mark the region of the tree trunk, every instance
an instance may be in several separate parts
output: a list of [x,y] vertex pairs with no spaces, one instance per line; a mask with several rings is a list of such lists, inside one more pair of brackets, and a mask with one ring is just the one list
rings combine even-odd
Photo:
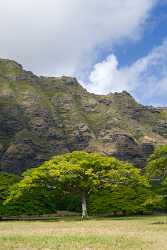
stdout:
[[88,218],[87,207],[86,196],[84,191],[82,194],[82,219]]

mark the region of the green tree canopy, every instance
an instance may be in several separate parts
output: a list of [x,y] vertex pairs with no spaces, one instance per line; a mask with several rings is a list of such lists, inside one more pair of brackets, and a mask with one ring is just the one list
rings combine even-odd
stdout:
[[15,187],[8,198],[7,203],[14,201],[16,201],[26,193],[31,191],[33,189],[38,189],[49,190],[51,191],[56,190],[56,192],[67,192],[79,195],[81,200],[82,206],[82,217],[87,217],[87,200],[90,194],[104,188],[114,188],[120,185],[124,186],[133,185],[133,186],[140,182],[143,185],[149,185],[144,177],[140,175],[140,170],[127,163],[124,163],[112,157],[107,157],[101,154],[97,153],[89,153],[76,151],[75,152],[53,157],[51,160],[47,161],[37,168],[25,172],[24,177]]

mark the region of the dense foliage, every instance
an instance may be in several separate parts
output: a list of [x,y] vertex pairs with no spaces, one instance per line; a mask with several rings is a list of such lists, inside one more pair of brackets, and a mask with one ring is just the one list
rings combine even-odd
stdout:
[[150,189],[145,185],[141,184],[137,184],[137,186],[136,187],[130,186],[129,185],[125,186],[121,185],[112,189],[105,189],[92,195],[90,198],[90,208],[91,212],[98,214],[104,214],[108,213],[109,214],[117,215],[142,214],[148,212],[153,211],[156,205],[159,201],[154,193],[150,191]]
[[16,175],[3,172],[0,172],[0,212],[3,213],[4,209],[3,203],[6,199],[10,193],[10,189],[11,190],[13,185],[18,182],[19,182],[21,178],[20,177]]

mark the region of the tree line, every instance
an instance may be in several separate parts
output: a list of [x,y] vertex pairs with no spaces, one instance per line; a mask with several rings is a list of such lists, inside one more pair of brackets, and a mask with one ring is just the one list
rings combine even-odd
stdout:
[[143,174],[140,169],[126,162],[123,162],[113,157],[105,156],[99,153],[89,153],[82,151],[77,151],[56,156],[45,162],[40,166],[26,171],[20,176],[8,173],[0,172],[0,216],[19,215],[37,215],[54,213],[58,210],[66,210],[80,212],[82,213],[82,218],[88,217],[88,214],[120,214],[124,215],[129,214],[141,214],[156,211],[167,211],[167,145],[156,148],[154,153],[150,157]]

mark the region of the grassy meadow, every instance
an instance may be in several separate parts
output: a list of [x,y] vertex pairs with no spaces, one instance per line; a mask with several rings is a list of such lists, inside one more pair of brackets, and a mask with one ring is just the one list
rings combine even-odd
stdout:
[[82,221],[76,218],[71,218],[57,219],[49,221],[16,221],[0,222],[0,250],[50,250],[54,249],[59,250],[71,250],[75,249],[92,250],[104,250],[108,249],[119,250],[142,250],[167,250],[167,216],[144,216],[142,217],[133,217],[111,218],[99,218],[97,219],[93,218],[86,221]]

